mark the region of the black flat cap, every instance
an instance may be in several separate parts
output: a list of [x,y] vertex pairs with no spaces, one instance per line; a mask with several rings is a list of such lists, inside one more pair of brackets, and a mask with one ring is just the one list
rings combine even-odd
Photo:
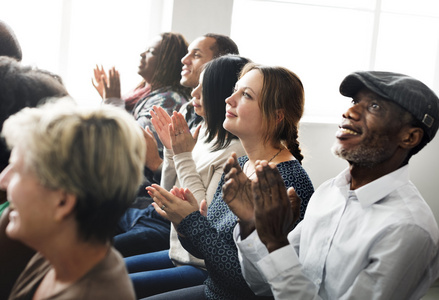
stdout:
[[412,114],[418,120],[423,124],[425,133],[428,137],[428,141],[431,141],[437,132],[439,125],[439,99],[433,91],[422,82],[409,76],[402,74],[389,72],[375,71],[359,71],[348,75],[342,82],[340,86],[340,93],[345,96],[349,97],[353,97],[361,88],[365,87],[386,99],[394,102]]

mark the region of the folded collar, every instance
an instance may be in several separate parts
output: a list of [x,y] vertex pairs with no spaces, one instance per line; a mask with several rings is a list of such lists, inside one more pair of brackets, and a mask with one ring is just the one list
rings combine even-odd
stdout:
[[[371,205],[379,201],[401,186],[406,185],[409,181],[409,173],[408,164],[367,184],[353,191],[354,192],[363,208]],[[348,189],[351,181],[351,176],[348,168],[341,172],[335,179],[335,185],[340,188],[341,191]],[[346,195],[348,193],[343,193]]]

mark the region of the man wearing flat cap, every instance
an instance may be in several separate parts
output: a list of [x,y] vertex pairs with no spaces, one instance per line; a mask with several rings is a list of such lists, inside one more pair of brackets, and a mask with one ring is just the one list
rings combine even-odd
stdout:
[[343,120],[337,132],[333,153],[349,162],[349,167],[336,177],[324,183],[316,190],[309,203],[304,219],[293,231],[288,232],[294,218],[297,197],[293,189],[286,191],[277,169],[263,161],[256,170],[257,178],[252,184],[254,199],[254,223],[255,231],[248,236],[241,236],[240,225],[235,228],[234,236],[239,251],[243,273],[250,287],[259,295],[274,295],[275,299],[420,299],[439,276],[439,229],[431,210],[409,178],[408,165],[410,157],[422,149],[436,134],[439,124],[439,99],[426,85],[408,76],[395,73],[370,71],[352,73],[343,80],[339,89],[342,95],[352,98],[352,105],[343,115]]

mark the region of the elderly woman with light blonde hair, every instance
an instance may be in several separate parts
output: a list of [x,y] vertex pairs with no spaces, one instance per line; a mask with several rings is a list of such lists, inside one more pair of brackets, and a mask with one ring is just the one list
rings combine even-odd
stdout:
[[118,220],[131,202],[141,181],[146,149],[142,131],[129,114],[123,110],[105,105],[98,108],[82,108],[65,99],[37,108],[27,108],[9,118],[4,124],[2,133],[12,150],[10,164],[0,175],[0,187],[6,190],[11,206],[6,232],[9,237],[20,241],[37,251],[15,284],[9,299],[136,299],[121,256],[111,245],[110,241]]

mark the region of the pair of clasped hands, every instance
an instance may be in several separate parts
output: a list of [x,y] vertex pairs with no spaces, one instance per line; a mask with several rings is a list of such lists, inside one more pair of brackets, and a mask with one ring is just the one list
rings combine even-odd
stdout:
[[[234,214],[238,217],[241,230],[241,239],[245,239],[248,235],[256,229],[261,240],[270,252],[289,244],[287,236],[292,229],[299,216],[300,208],[300,199],[292,187],[286,190],[284,182],[275,165],[266,161],[256,161],[256,179],[252,181],[248,178],[239,165],[237,156],[234,152],[224,165],[225,181],[223,188],[223,199]],[[152,204],[159,215],[171,221],[176,229],[182,220],[195,211],[199,211],[201,215],[207,216],[207,203],[205,199],[199,204],[188,188],[173,187],[169,192],[158,185],[154,184],[146,189],[153,200]],[[152,122],[164,146],[173,149],[175,154],[192,151],[198,137],[200,125],[196,128],[193,137],[184,118],[180,113],[174,113],[171,118],[163,109],[154,107],[154,111],[151,110]]]

